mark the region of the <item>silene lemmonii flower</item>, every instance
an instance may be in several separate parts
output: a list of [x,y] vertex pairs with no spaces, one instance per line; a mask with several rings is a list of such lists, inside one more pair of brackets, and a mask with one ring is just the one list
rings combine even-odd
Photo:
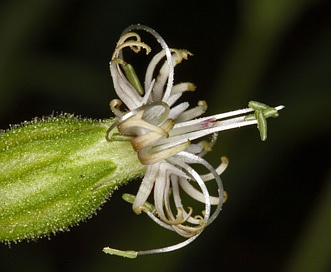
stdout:
[[[136,196],[126,194],[122,197],[133,204],[133,211],[137,214],[146,213],[151,219],[164,228],[174,231],[187,239],[178,244],[158,249],[142,251],[123,251],[110,248],[103,249],[107,253],[133,258],[140,255],[166,252],[178,249],[190,243],[199,236],[204,229],[216,219],[226,199],[226,195],[219,175],[226,169],[228,162],[226,157],[221,157],[221,164],[215,169],[202,157],[211,149],[217,138],[217,132],[249,125],[257,124],[262,140],[266,140],[266,118],[278,116],[278,112],[283,106],[273,108],[261,103],[251,101],[248,108],[201,118],[200,116],[206,111],[207,105],[205,101],[199,101],[196,107],[190,108],[188,102],[177,102],[184,92],[195,90],[194,84],[187,82],[174,84],[174,67],[192,54],[185,50],[171,49],[156,31],[146,26],[140,25],[133,25],[124,31],[117,44],[110,63],[110,68],[115,90],[119,98],[111,101],[110,105],[112,112],[119,118],[108,130],[106,138],[118,137],[129,138],[136,153],[141,163],[146,166],[146,171]],[[141,37],[135,32],[144,30],[153,36],[161,46],[162,50],[153,57],[148,65],[144,80],[144,87],[139,81],[132,66],[124,60],[123,49],[129,49],[136,53],[145,50],[148,55],[151,51],[151,47],[141,41]],[[198,212],[182,203],[181,197],[184,193],[197,201],[203,203],[203,210]],[[206,185],[208,181],[215,182],[219,191],[217,195],[211,196]],[[201,175],[195,168],[196,164],[202,166],[207,170]],[[155,203],[150,204],[147,199],[152,195]],[[210,140],[197,140],[211,134]],[[123,102],[127,109],[120,110]],[[116,126],[119,133],[113,133]]]

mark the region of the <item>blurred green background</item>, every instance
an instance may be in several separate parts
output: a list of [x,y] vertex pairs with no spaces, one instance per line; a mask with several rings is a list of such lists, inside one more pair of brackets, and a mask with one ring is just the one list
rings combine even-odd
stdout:
[[176,235],[161,229],[144,216],[135,216],[129,205],[120,199],[123,192],[135,193],[139,184],[138,180],[120,189],[94,217],[67,232],[39,240],[7,246],[0,244],[0,271],[189,271],[200,269],[204,271],[331,271],[331,173],[330,169],[331,103],[331,22],[329,1],[299,0],[280,0],[160,1],[105,1],[44,0],[8,1],[1,0],[0,5],[0,128],[5,129],[10,125],[54,112],[69,112],[93,118],[107,118],[111,116],[108,104],[115,96],[108,68],[108,63],[120,33],[130,24],[141,23],[156,29],[172,47],[189,49],[195,55],[182,65],[175,77],[176,81],[193,81],[198,87],[192,101],[207,100],[210,114],[246,107],[248,101],[253,99],[275,106],[281,104],[286,106],[278,119],[269,121],[269,136],[267,142],[260,142],[257,129],[251,127],[223,133],[209,158],[211,164],[218,165],[220,155],[228,155],[230,166],[222,177],[229,199],[218,219],[191,245],[177,252],[129,260],[105,255],[101,251],[104,246],[126,249],[147,249],[171,244],[180,240]]

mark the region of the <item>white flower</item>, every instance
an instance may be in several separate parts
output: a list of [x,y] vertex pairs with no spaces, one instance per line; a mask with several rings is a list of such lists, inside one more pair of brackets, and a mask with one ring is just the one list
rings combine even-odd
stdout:
[[[207,105],[205,101],[200,101],[196,107],[189,109],[189,102],[176,103],[185,91],[195,91],[195,86],[188,82],[173,84],[175,66],[192,54],[186,50],[170,49],[160,35],[151,28],[141,25],[135,25],[126,29],[118,42],[110,63],[110,68],[115,90],[119,98],[110,102],[111,111],[119,118],[108,130],[106,138],[108,139],[111,131],[116,127],[121,135],[128,136],[142,164],[147,166],[146,172],[136,196],[124,195],[125,200],[133,203],[133,211],[138,214],[145,212],[157,223],[167,229],[172,230],[187,238],[184,242],[168,247],[144,251],[120,251],[105,247],[104,252],[130,257],[135,257],[139,255],[171,251],[182,247],[193,241],[218,215],[226,198],[221,180],[219,176],[226,168],[228,164],[227,158],[223,157],[220,166],[215,169],[201,157],[210,150],[217,138],[217,133],[221,131],[253,124],[258,124],[262,140],[266,140],[266,118],[278,116],[278,112],[283,106],[273,108],[257,102],[250,102],[249,108],[202,118],[196,119],[206,111]],[[141,41],[140,36],[132,30],[143,30],[153,35],[162,47],[161,51],[153,57],[148,66],[145,74],[144,87],[142,87],[131,65],[126,63],[123,56],[123,49],[129,47],[136,53],[144,49],[147,54],[151,51],[150,47]],[[204,205],[203,211],[196,215],[192,208],[184,206],[180,198],[183,192]],[[217,196],[211,196],[205,183],[207,181],[216,181],[218,192]],[[203,166],[207,169],[207,174],[201,175],[193,167],[196,163]],[[210,142],[203,140],[198,143],[193,141],[211,134]],[[146,199],[154,193],[154,205],[149,204]],[[120,107],[123,101],[129,111],[121,111]],[[217,206],[213,210],[210,206]],[[255,114],[245,115],[252,112]]]

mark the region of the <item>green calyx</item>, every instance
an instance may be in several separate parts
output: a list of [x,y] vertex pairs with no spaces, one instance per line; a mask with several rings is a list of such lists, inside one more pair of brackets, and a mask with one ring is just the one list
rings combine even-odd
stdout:
[[53,233],[64,230],[93,215],[96,211],[119,186],[142,175],[146,169],[140,163],[135,152],[128,141],[118,140],[114,137],[111,141],[106,141],[105,136],[108,127],[113,123],[113,119],[101,120],[82,119],[69,114],[34,120],[0,133],[0,241],[5,242],[19,241],[23,239],[35,239]]

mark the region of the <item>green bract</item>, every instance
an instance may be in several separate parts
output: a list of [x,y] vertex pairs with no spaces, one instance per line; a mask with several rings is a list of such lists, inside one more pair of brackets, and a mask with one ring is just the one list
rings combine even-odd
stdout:
[[110,142],[106,141],[105,136],[108,127],[113,123],[113,119],[101,120],[82,119],[66,114],[59,116],[33,120],[14,127],[6,132],[0,133],[0,241],[6,242],[17,241],[24,239],[33,239],[64,230],[95,213],[98,209],[118,186],[143,174],[145,169],[138,160],[136,154],[132,148],[130,142],[114,138]]

